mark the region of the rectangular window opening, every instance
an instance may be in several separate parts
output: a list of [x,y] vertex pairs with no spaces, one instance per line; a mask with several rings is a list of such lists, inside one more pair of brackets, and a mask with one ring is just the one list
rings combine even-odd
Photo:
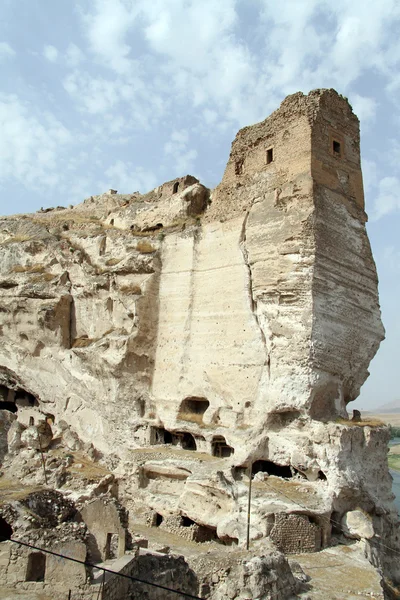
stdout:
[[266,163],[269,164],[272,162],[273,162],[273,148],[271,148],[267,150],[266,157]]
[[341,154],[341,145],[338,141],[334,140],[333,141],[333,151],[335,155],[340,156]]

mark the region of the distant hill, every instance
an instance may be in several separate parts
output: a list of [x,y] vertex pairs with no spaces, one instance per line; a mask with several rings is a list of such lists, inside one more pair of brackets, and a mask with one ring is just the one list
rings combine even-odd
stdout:
[[400,399],[396,399],[396,400],[386,403],[375,408],[370,412],[382,414],[383,413],[392,413],[390,414],[400,413]]

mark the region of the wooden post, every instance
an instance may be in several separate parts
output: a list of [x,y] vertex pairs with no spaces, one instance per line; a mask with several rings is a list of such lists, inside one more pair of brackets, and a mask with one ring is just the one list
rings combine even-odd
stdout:
[[249,550],[250,538],[250,523],[251,505],[251,501],[252,479],[252,463],[250,463],[249,472],[249,488],[248,501],[247,522],[247,531],[246,546],[246,550]]
[[45,461],[42,447],[41,442],[41,435],[38,431],[39,448],[40,448],[42,463],[44,474],[45,481],[46,487],[48,484],[46,470],[45,465]]
[[71,590],[69,590],[68,599],[69,600],[71,600]]

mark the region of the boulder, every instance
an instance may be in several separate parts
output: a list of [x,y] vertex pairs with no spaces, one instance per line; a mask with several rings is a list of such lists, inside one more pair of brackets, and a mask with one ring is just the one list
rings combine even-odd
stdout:
[[342,529],[345,536],[354,539],[370,539],[375,535],[372,518],[369,514],[361,510],[356,510],[352,511],[348,511],[344,516],[342,520]]

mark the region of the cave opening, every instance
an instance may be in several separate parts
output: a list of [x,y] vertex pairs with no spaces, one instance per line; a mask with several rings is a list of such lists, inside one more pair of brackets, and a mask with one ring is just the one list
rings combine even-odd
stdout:
[[176,434],[180,437],[181,443],[182,448],[186,450],[196,451],[197,447],[195,439],[192,434],[191,434],[187,432],[183,432],[185,433]]
[[263,460],[258,460],[253,463],[252,468],[252,476],[259,472],[263,472],[268,474],[283,478],[292,478],[293,476],[290,466],[277,464],[271,461]]
[[155,527],[159,527],[162,524],[163,520],[163,516],[161,514],[157,513],[156,513],[154,521],[154,525]]
[[218,457],[223,458],[227,458],[234,454],[234,448],[228,445],[224,437],[222,436],[215,436],[212,440],[211,445],[212,451],[212,455]]
[[185,516],[181,516],[181,520],[180,525],[183,527],[190,527],[194,525],[195,525],[195,521],[194,521],[188,517]]
[[183,400],[180,406],[178,414],[178,418],[182,420],[193,421],[193,422],[202,423],[204,414],[209,407],[210,403],[206,398],[200,397],[188,397]]
[[13,413],[17,413],[18,409],[18,408],[14,402],[4,401],[0,400],[0,410],[5,410]]
[[2,517],[0,515],[0,542],[2,542],[11,539],[13,532],[11,525]]
[[172,444],[173,439],[172,438],[172,434],[163,428],[161,427],[151,427],[150,432],[150,443],[158,445],[159,444]]

